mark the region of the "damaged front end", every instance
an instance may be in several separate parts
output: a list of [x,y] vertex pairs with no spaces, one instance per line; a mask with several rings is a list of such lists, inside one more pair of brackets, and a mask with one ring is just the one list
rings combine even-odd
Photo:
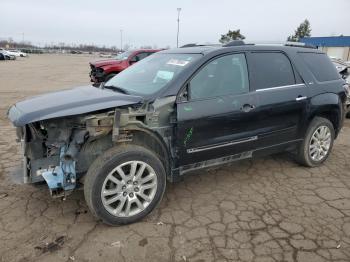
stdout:
[[174,115],[174,107],[175,97],[169,97],[155,100],[151,103],[145,102],[141,97],[124,94],[105,89],[85,87],[54,92],[32,98],[17,103],[10,108],[7,115],[9,119],[17,128],[17,135],[22,145],[24,160],[24,183],[30,183],[47,182],[52,197],[64,197],[83,184],[84,176],[95,159],[101,155],[107,150],[119,143],[135,143],[149,148],[159,155],[160,159],[167,165],[168,151],[171,142],[172,132],[172,125],[170,115]]
[[46,120],[28,124],[23,127],[18,127],[18,136],[22,143],[24,159],[24,183],[33,183],[40,182],[45,180],[53,197],[64,197],[69,194],[77,187],[78,179],[82,177],[86,172],[90,163],[100,154],[111,146],[111,133],[114,115],[114,111],[104,113],[78,117],[63,118]]

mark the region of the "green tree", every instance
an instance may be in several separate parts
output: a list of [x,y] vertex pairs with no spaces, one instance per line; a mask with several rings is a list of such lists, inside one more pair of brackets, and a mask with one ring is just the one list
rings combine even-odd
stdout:
[[298,42],[301,38],[306,37],[310,37],[311,35],[311,28],[310,23],[306,18],[298,27],[295,31],[294,35],[288,36],[287,41]]
[[241,40],[245,39],[245,36],[240,33],[240,29],[236,30],[232,30],[234,31],[229,30],[227,34],[221,35],[221,39],[220,37],[219,42],[223,44],[235,40]]

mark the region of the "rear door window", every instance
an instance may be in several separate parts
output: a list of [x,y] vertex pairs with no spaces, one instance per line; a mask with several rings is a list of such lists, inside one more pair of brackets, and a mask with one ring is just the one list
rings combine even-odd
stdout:
[[335,80],[339,79],[340,77],[335,67],[332,63],[330,59],[326,54],[320,53],[310,53],[302,52],[304,53],[299,53],[299,54],[317,80],[317,81],[321,82]]
[[262,89],[284,86],[289,85],[293,85],[296,83],[293,69],[290,61],[287,56],[282,53],[274,52],[254,52],[250,54],[250,58],[248,62],[252,88],[255,90]]

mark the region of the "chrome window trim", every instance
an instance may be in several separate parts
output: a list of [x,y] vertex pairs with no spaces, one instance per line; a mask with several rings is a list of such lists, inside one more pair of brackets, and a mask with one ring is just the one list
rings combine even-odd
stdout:
[[254,137],[249,137],[244,139],[236,140],[224,143],[211,145],[209,146],[204,146],[195,148],[187,149],[187,153],[189,154],[191,153],[195,153],[208,150],[224,147],[248,142],[257,140],[258,138],[258,136],[252,136]]
[[259,92],[261,92],[271,90],[275,90],[288,88],[292,88],[301,86],[305,86],[305,84],[294,84],[292,85],[287,85],[274,87],[268,88],[258,89],[254,91]]

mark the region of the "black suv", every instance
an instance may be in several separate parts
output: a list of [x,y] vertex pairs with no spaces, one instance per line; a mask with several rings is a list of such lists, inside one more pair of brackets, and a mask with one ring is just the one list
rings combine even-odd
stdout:
[[162,51],[147,58],[117,75],[99,88],[83,87],[47,94],[19,102],[9,109],[8,116],[16,127],[24,148],[24,178],[26,182],[33,183],[45,180],[53,197],[64,197],[83,184],[86,201],[92,213],[108,224],[125,224],[139,220],[151,212],[162,199],[167,181],[175,181],[188,172],[244,159],[266,155],[287,150],[294,152],[299,163],[309,167],[318,166],[327,159],[343,123],[348,88],[340,77],[327,55],[315,49],[285,46],[242,45],[237,46],[219,47],[201,46]]

